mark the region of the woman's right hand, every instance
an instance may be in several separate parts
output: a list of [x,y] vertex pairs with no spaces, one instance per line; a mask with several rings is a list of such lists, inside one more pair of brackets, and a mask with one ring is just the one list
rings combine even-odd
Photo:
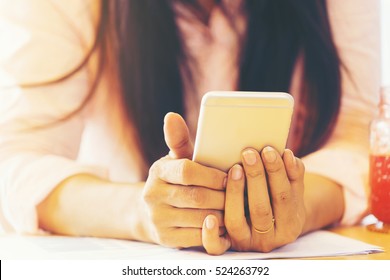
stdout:
[[216,169],[203,166],[190,160],[192,156],[193,148],[185,121],[177,114],[170,113],[165,116],[164,125],[165,140],[170,150],[169,155],[155,162],[150,169],[148,178],[143,191],[143,200],[146,206],[148,215],[145,221],[151,235],[151,239],[156,243],[170,247],[183,248],[195,246],[202,246],[202,225],[205,218],[210,214],[215,215],[222,230],[224,223],[223,214],[225,198],[226,173]]

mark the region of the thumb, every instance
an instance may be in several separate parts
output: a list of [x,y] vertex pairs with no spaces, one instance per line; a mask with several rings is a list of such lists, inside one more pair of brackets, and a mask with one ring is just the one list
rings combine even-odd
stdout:
[[218,221],[214,215],[208,215],[205,219],[203,223],[202,230],[202,242],[205,249],[208,254],[213,255],[220,255],[227,251],[231,246],[231,242],[230,237],[226,234],[220,236],[220,229],[218,225]]
[[164,119],[164,133],[165,141],[167,145],[170,150],[169,155],[173,158],[187,158],[191,159],[193,152],[193,145],[190,139],[189,132],[188,128],[183,118],[179,114],[175,113],[167,113]]

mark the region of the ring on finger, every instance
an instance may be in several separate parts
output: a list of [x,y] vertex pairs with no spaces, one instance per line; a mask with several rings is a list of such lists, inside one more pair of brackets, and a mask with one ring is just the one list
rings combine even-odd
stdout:
[[253,227],[254,231],[260,234],[264,234],[270,232],[274,227],[275,220],[273,216],[272,220],[271,225],[268,229],[263,231],[258,229],[255,227]]

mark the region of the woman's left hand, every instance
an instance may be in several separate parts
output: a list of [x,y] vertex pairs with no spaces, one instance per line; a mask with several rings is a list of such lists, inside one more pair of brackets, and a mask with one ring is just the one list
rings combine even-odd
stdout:
[[[225,206],[225,224],[227,235],[220,237],[218,233],[218,221],[212,214],[205,219],[202,233],[203,245],[209,254],[221,254],[230,248],[240,251],[251,251],[268,252],[274,249],[295,241],[302,234],[306,216],[303,196],[304,182],[304,166],[300,159],[296,158],[290,150],[285,150],[282,158],[272,147],[266,147],[259,153],[254,149],[247,149],[243,151],[242,156],[243,167],[237,164],[232,167],[229,172],[227,184]],[[245,184],[247,188],[249,214],[245,214]]]

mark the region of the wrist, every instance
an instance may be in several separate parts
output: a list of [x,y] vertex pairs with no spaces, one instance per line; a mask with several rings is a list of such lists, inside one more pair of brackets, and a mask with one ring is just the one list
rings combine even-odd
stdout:
[[149,217],[149,213],[148,208],[143,198],[143,190],[145,182],[141,182],[130,186],[128,185],[126,186],[128,198],[125,204],[127,208],[121,213],[127,213],[122,219],[128,230],[128,235],[127,239],[139,240],[145,242],[156,243],[156,239],[154,236],[154,227]]
[[148,233],[148,227],[146,216],[146,210],[142,202],[142,195],[143,183],[133,184],[114,183],[89,175],[80,174],[69,178],[65,180],[55,188],[43,202],[39,204],[37,208],[39,223],[41,228],[52,233],[79,236],[105,237],[110,238],[131,239],[143,241],[150,241],[152,240]]
[[344,212],[344,197],[341,185],[330,179],[316,174],[306,173],[305,178],[305,186],[304,199],[305,203],[306,219],[303,231],[304,233],[322,228],[340,221]]

